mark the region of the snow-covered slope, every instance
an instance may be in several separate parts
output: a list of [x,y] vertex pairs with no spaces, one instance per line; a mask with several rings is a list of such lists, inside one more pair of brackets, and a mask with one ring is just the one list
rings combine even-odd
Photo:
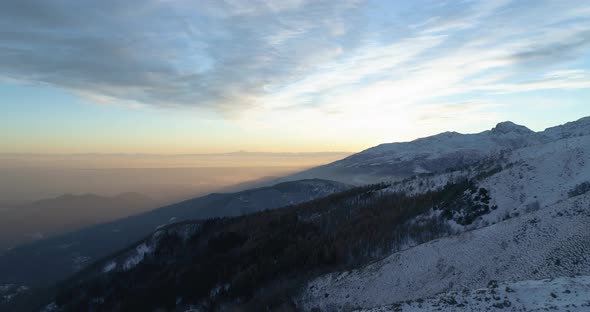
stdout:
[[465,232],[459,235],[432,241],[392,255],[383,260],[356,271],[330,274],[319,278],[308,284],[300,302],[307,311],[317,306],[322,310],[349,310],[353,308],[367,308],[385,305],[400,301],[430,297],[442,292],[483,287],[492,280],[507,281],[514,281],[577,275],[590,275],[590,194],[572,198],[538,211],[477,230]]
[[511,311],[526,311],[530,312],[541,311],[560,311],[581,312],[590,311],[590,276],[580,276],[575,278],[565,277],[555,279],[535,280],[530,280],[512,283],[500,283],[490,282],[487,287],[474,290],[467,290],[450,292],[435,297],[422,300],[402,302],[387,306],[358,311],[359,312],[427,312],[433,311],[450,312]]
[[478,166],[480,170],[468,167],[453,172],[417,177],[391,185],[386,192],[404,191],[416,194],[440,188],[448,182],[468,178],[473,178],[483,170],[494,169],[477,181],[477,188],[486,189],[490,197],[489,207],[494,207],[468,225],[462,226],[450,221],[458,235],[435,240],[394,254],[383,260],[356,271],[330,274],[312,281],[306,288],[300,300],[306,309],[317,307],[330,310],[349,310],[353,308],[369,308],[399,301],[429,297],[442,292],[466,288],[471,289],[484,286],[489,280],[513,281],[585,274],[590,274],[590,184],[590,136],[577,136],[519,148]]
[[549,128],[542,132],[542,134],[553,139],[557,139],[574,137],[579,136],[590,135],[590,116],[579,119],[580,120],[575,121],[566,123],[566,124]]
[[482,181],[479,185],[489,190],[492,201],[499,208],[483,218],[490,223],[499,221],[506,217],[521,214],[558,203],[569,198],[576,187],[590,181],[590,136],[584,136],[554,141],[546,144],[523,148],[513,151],[509,156],[504,170]]
[[478,187],[484,188],[489,191],[491,200],[489,205],[498,208],[479,218],[477,223],[471,229],[499,222],[507,218],[512,217],[555,204],[572,196],[576,189],[581,188],[585,190],[590,189],[590,135],[569,138],[517,149],[511,152],[504,153],[502,157],[490,158],[473,166],[468,166],[455,171],[436,174],[417,176],[394,183],[384,191],[389,192],[404,192],[410,194],[417,194],[440,189],[450,182],[454,183],[463,179],[474,179],[483,172],[490,172],[494,173],[478,181]]
[[437,173],[471,164],[490,156],[524,147],[542,144],[568,137],[573,137],[590,134],[590,116],[582,119],[559,126],[553,127],[540,132],[535,132],[523,126],[508,122],[499,123],[496,127],[490,130],[475,134],[463,134],[455,132],[447,132],[409,142],[383,144],[366,150],[330,164],[318,167],[292,176],[291,179],[312,178],[323,178],[355,184],[364,184],[392,180],[399,180],[416,174],[427,173]]

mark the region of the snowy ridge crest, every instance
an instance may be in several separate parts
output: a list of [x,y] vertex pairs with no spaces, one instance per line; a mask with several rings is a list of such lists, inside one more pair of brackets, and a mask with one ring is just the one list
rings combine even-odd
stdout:
[[507,121],[497,124],[493,129],[474,134],[463,134],[455,132],[446,132],[408,142],[381,144],[330,164],[309,170],[293,177],[319,177],[358,185],[379,182],[386,180],[400,180],[416,174],[425,173],[438,173],[472,164],[488,157],[526,147],[545,144],[562,139],[590,135],[590,116],[574,122],[537,132],[531,130],[524,126]]

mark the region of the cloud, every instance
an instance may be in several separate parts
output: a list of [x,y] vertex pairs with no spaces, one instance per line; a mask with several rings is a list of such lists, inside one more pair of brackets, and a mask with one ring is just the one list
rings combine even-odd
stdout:
[[526,50],[518,52],[511,56],[511,57],[520,62],[559,62],[580,54],[586,52],[590,44],[590,31],[584,31],[581,33],[577,33],[570,38],[566,38],[557,42],[552,42],[548,44],[546,42],[532,46]]
[[[0,70],[5,78],[44,83],[70,90],[88,97],[127,101],[159,106],[187,106],[212,108],[225,113],[254,106],[258,97],[264,94],[265,86],[302,74],[311,63],[324,61],[320,56],[335,47],[327,41],[336,31],[321,24],[324,19],[336,22],[343,18],[355,3],[343,6],[340,2],[277,1],[150,1],[132,4],[125,1],[57,1],[25,0],[0,2]],[[290,43],[288,39],[312,31],[314,39]]]
[[426,28],[422,31],[425,33],[436,33],[454,30],[463,30],[475,27],[480,24],[482,20],[495,12],[499,9],[509,4],[512,0],[497,0],[495,1],[483,1],[477,2],[463,11],[460,7],[456,12],[457,14],[451,14],[433,19],[429,19],[424,23],[420,25]]
[[478,89],[493,91],[497,93],[504,93],[527,92],[541,90],[553,90],[557,89],[561,90],[582,89],[586,89],[590,88],[590,72],[582,70],[561,70],[547,73],[540,78],[532,80],[515,83],[500,83],[481,86]]
[[[378,115],[427,104],[447,103],[445,97],[461,97],[459,103],[486,102],[486,94],[510,93],[547,88],[586,88],[585,72],[581,78],[552,77],[551,73],[567,70],[580,70],[580,62],[588,53],[590,25],[587,21],[590,14],[585,1],[535,1],[534,7],[521,1],[471,1],[443,3],[427,0],[408,3],[367,0],[287,0],[281,1],[259,0],[181,0],[177,1],[151,0],[142,2],[116,1],[21,0],[0,2],[0,78],[46,84],[65,89],[97,103],[122,103],[135,107],[191,107],[233,116],[239,115],[264,120],[280,120],[269,116],[299,109],[306,118],[318,114],[332,118],[353,118],[360,110],[367,120]],[[470,97],[473,92],[478,92],[477,100]]]

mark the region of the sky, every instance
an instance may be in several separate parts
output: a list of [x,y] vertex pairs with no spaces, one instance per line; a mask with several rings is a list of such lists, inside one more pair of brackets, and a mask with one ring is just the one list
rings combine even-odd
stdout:
[[318,0],[156,0],[134,1],[104,0],[9,0],[0,2],[0,153],[220,153],[240,150],[278,152],[358,151],[381,143],[409,140],[449,130],[471,133],[488,129],[506,119],[538,130],[590,115],[590,0],[387,1],[361,0],[322,1]]

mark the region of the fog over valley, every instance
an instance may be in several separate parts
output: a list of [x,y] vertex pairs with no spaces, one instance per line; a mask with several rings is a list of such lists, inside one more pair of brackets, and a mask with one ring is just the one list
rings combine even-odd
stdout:
[[111,196],[127,192],[137,192],[160,202],[175,201],[186,197],[216,191],[241,189],[241,184],[248,182],[260,182],[340,159],[351,154],[346,152],[306,153],[263,153],[235,152],[237,153],[211,154],[165,155],[147,154],[73,154],[55,155],[33,154],[0,154],[0,205],[0,209],[22,203],[69,194],[93,194]]
[[135,155],[125,154],[71,154],[67,155],[0,154],[0,250],[39,240],[70,231],[132,215],[190,198],[214,192],[229,192],[267,185],[279,177],[339,159],[349,155],[343,152],[323,153],[259,153],[238,152],[223,154],[164,155],[144,154]]

